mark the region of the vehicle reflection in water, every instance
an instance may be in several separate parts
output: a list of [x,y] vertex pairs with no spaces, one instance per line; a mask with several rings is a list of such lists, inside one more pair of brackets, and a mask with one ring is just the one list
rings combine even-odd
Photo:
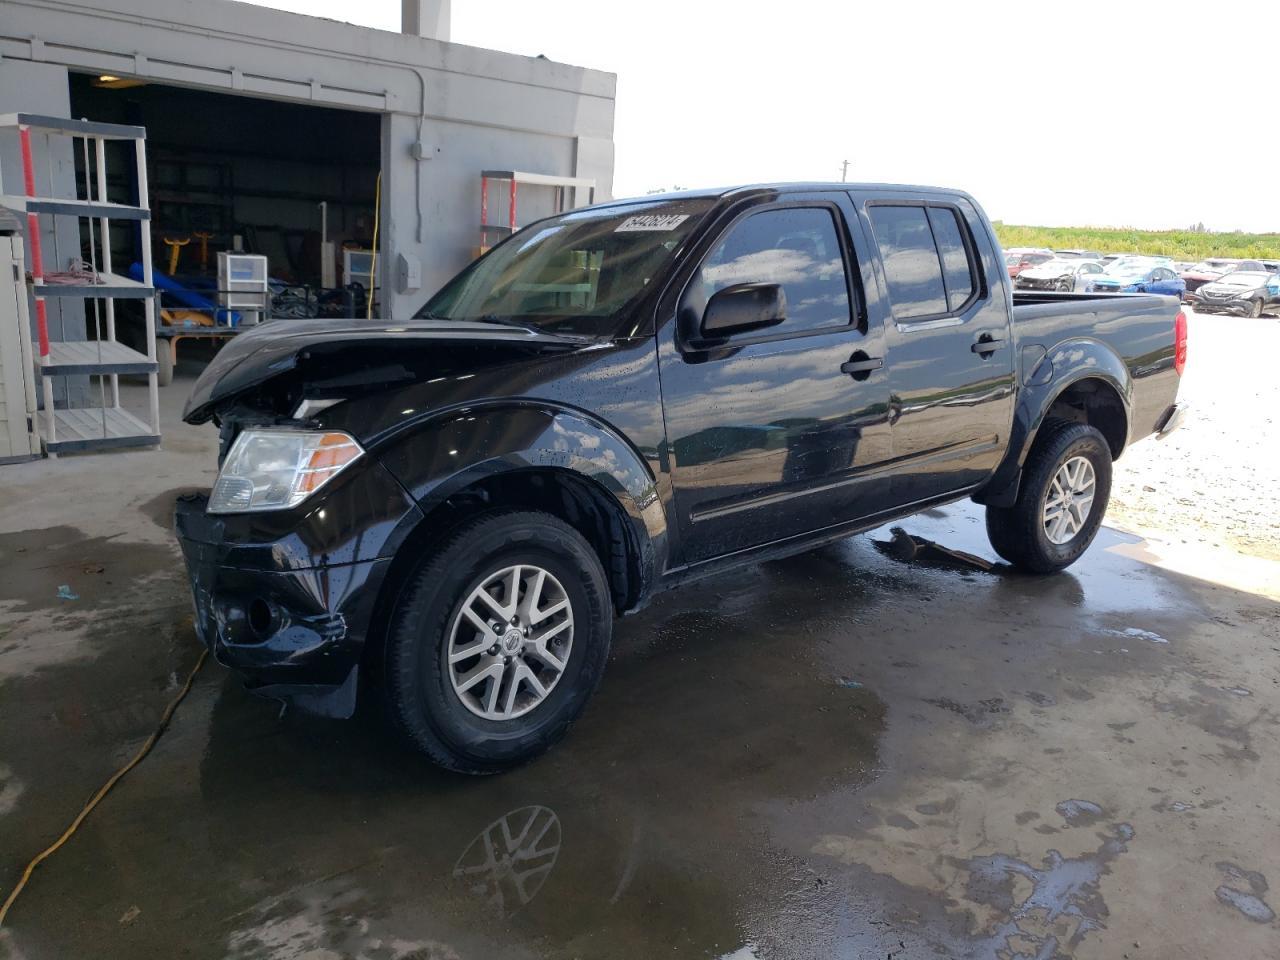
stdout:
[[[584,723],[546,757],[498,778],[462,779],[428,767],[388,737],[376,715],[341,724],[288,713],[280,724],[275,709],[250,697],[229,677],[218,692],[191,812],[208,826],[183,842],[179,856],[197,867],[215,904],[203,936],[214,948],[199,956],[268,957],[288,955],[378,956],[374,943],[437,944],[431,957],[585,957],[720,956],[739,949],[753,927],[817,893],[807,869],[769,840],[789,806],[835,791],[858,790],[876,775],[885,708],[873,691],[842,686],[814,642],[827,630],[857,631],[855,619],[878,605],[884,581],[823,576],[830,561],[817,557],[767,565],[665,596],[661,604],[619,622],[609,671]],[[761,722],[775,712],[787,722]]]
[[534,805],[512,810],[489,825],[473,839],[454,866],[452,875],[469,891],[490,905],[500,918],[510,918],[535,897],[554,868],[561,846],[561,825],[554,811],[542,806]]

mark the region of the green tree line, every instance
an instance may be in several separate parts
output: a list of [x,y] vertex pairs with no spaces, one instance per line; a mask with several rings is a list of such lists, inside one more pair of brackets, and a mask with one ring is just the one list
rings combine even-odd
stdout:
[[1213,233],[1196,230],[1174,230],[1156,231],[1127,228],[1053,227],[1009,225],[996,221],[993,226],[1003,247],[1046,247],[1052,249],[1080,248],[1094,250],[1101,254],[1114,253],[1133,253],[1168,256],[1180,261],[1197,261],[1210,257],[1253,258],[1280,259],[1280,233],[1253,234],[1237,232]]

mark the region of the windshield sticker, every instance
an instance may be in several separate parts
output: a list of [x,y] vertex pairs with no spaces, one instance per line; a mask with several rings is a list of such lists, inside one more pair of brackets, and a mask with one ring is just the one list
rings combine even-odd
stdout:
[[688,215],[662,215],[653,214],[628,217],[614,232],[667,232],[675,229],[688,218]]

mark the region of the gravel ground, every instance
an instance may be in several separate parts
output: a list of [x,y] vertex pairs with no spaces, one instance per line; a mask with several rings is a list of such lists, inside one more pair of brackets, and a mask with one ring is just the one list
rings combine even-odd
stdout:
[[1254,557],[1280,561],[1280,439],[1277,435],[1277,419],[1280,415],[1280,380],[1275,373],[1275,358],[1280,351],[1280,319],[1268,316],[1255,320],[1193,313],[1189,308],[1189,360],[1179,396],[1191,405],[1185,424],[1164,439],[1148,438],[1127,451],[1117,466],[1107,522],[1158,542],[1221,547]]

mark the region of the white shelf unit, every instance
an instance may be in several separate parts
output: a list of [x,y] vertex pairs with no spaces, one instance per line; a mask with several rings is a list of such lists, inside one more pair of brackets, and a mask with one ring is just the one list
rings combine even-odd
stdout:
[[[517,231],[517,198],[519,185],[543,187],[554,188],[554,212],[558,214],[568,209],[583,205],[580,201],[585,197],[587,206],[595,203],[596,183],[594,179],[563,176],[511,170],[482,170],[481,176],[480,246],[476,250],[477,255],[483,254],[493,245],[490,241],[490,233],[503,238]],[[490,181],[505,181],[507,185],[507,223],[490,222]]]
[[[144,128],[19,113],[0,115],[0,128],[16,129],[20,137],[25,193],[0,197],[0,203],[26,214],[32,265],[31,292],[36,302],[38,339],[35,366],[42,382],[43,412],[41,419],[43,445],[47,455],[159,444],[160,430],[155,329],[156,325]],[[35,197],[31,133],[72,138],[83,143],[86,198]],[[44,267],[40,244],[40,216],[88,219],[92,257],[102,256],[79,282],[52,282]],[[49,342],[45,300],[75,298],[104,303],[105,324],[94,309],[97,340]],[[137,206],[108,202],[105,141],[133,141],[136,159]],[[109,226],[113,219],[140,222],[142,282],[113,272]],[[115,299],[140,299],[144,305],[146,354],[135,350],[116,339]],[[98,378],[100,401],[96,406],[55,408],[53,378],[85,375]],[[119,375],[147,375],[149,423],[122,408],[120,402]]]

